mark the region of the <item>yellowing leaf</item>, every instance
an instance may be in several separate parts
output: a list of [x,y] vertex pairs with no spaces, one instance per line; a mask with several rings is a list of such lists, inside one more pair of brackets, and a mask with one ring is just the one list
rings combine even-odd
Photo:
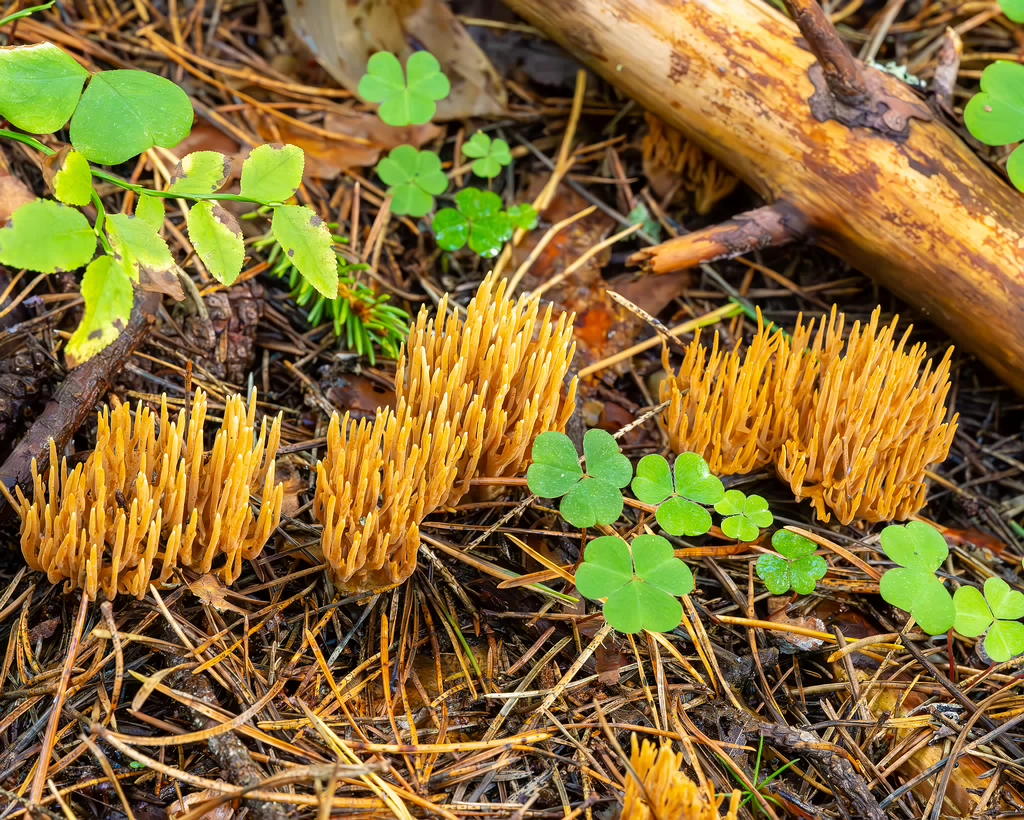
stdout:
[[45,273],[74,270],[87,264],[95,254],[96,236],[82,212],[51,200],[38,199],[19,208],[0,232],[0,263],[16,269],[24,268]]
[[144,195],[140,195],[137,203],[135,216],[153,227],[154,231],[158,231],[162,228],[165,217],[165,212],[162,198]]
[[174,262],[166,242],[157,233],[153,225],[143,219],[125,214],[112,214],[107,216],[107,232],[115,253],[120,259],[126,270],[134,281],[138,281],[140,269],[156,274],[174,269]]
[[271,204],[284,202],[293,196],[302,181],[304,165],[304,156],[302,150],[293,145],[271,144],[256,147],[244,162],[242,168],[240,186],[241,195],[259,202]]
[[230,174],[232,163],[232,159],[218,152],[210,151],[200,151],[188,154],[178,163],[170,180],[168,191],[180,194],[200,195],[214,193],[222,187]]
[[81,323],[71,336],[66,349],[66,358],[69,367],[75,367],[99,353],[118,337],[129,321],[134,299],[132,284],[122,266],[109,256],[102,256],[90,263],[86,270],[81,285],[81,293],[85,303],[85,312]]
[[274,236],[300,274],[319,292],[329,299],[334,299],[338,294],[337,258],[333,249],[333,239],[326,224],[311,208],[304,206],[283,205],[275,208],[271,228]]
[[92,191],[92,176],[91,169],[87,160],[81,153],[72,150],[65,156],[63,165],[56,173],[54,177],[54,195],[60,201],[68,205],[83,206],[90,202]]
[[187,222],[189,237],[196,251],[213,276],[224,285],[231,285],[240,274],[245,256],[242,232],[235,217],[215,202],[207,201],[199,201],[188,211]]

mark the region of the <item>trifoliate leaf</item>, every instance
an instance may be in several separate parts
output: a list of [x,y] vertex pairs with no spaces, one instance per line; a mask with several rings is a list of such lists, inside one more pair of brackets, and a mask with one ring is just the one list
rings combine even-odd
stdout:
[[809,539],[796,533],[783,529],[775,532],[772,538],[772,545],[778,552],[787,558],[794,559],[814,553],[818,546]]
[[628,485],[633,475],[632,465],[627,457],[623,455],[615,438],[604,430],[591,428],[584,436],[583,444],[586,472],[591,477],[605,481],[616,488],[622,488]]
[[0,115],[21,130],[34,134],[49,134],[63,127],[71,117],[80,99],[89,72],[70,56],[51,42],[0,49]]
[[508,217],[515,228],[530,231],[537,227],[539,220],[539,215],[535,208],[529,203],[524,203],[511,206],[507,210]]
[[969,586],[961,586],[954,594],[953,599],[955,611],[954,628],[957,632],[966,637],[973,638],[980,636],[987,630],[994,620],[991,610],[982,593],[977,588]]
[[682,620],[682,608],[678,599],[642,581],[634,580],[608,597],[604,607],[604,615],[607,622],[618,631],[627,634],[634,634],[644,630],[655,632],[669,632],[676,628]]
[[675,496],[660,504],[656,512],[656,519],[661,527],[670,535],[692,537],[707,533],[711,529],[712,521],[710,513],[703,507],[687,499]]
[[882,547],[887,556],[896,563],[904,567],[919,569],[932,574],[944,562],[949,553],[948,546],[940,533],[925,523],[913,521],[904,526],[892,525],[885,528],[881,534]]
[[127,325],[133,305],[134,295],[132,284],[122,267],[109,256],[101,256],[89,264],[82,279],[81,292],[85,305],[84,314],[81,323],[69,339],[66,350],[66,358],[69,367],[76,367],[97,354],[117,338]]
[[986,580],[984,586],[984,594],[993,615],[996,619],[1007,620],[1016,620],[1024,617],[1024,594],[1011,588],[1005,581],[1000,578],[993,577]]
[[540,434],[534,441],[531,457],[532,462],[527,470],[527,484],[531,492],[542,498],[560,498],[582,479],[583,471],[579,464],[579,456],[571,440],[565,434],[553,431]]
[[584,560],[577,570],[575,577],[576,587],[580,594],[590,599],[606,598],[615,591],[631,581],[633,577],[633,560],[628,546],[624,540],[616,536],[603,536],[589,541],[584,552]]
[[719,503],[725,496],[723,484],[719,478],[710,474],[709,468],[705,460],[697,453],[682,453],[676,460],[674,468],[675,474],[676,492],[683,497],[701,504],[712,505]]
[[439,62],[428,52],[421,51],[413,53],[408,60],[404,74],[399,59],[391,52],[379,52],[370,57],[367,64],[367,73],[359,82],[358,93],[366,101],[380,104],[378,114],[386,124],[397,127],[426,124],[434,117],[437,102],[447,97],[451,88],[449,81],[441,71]]
[[621,516],[624,504],[623,497],[620,490],[611,483],[600,479],[585,477],[571,488],[563,497],[559,508],[563,518],[573,526],[581,528],[612,524]]
[[44,273],[75,270],[87,264],[95,254],[96,238],[92,228],[80,211],[51,200],[38,199],[17,209],[0,232],[0,264],[17,269],[23,268]]
[[333,249],[333,238],[327,225],[312,209],[306,206],[282,205],[274,208],[271,231],[291,263],[316,290],[329,299],[335,299],[338,294],[338,270],[337,257]]
[[478,130],[462,147],[463,154],[467,157],[476,159],[471,166],[474,174],[483,178],[493,178],[499,175],[503,167],[511,164],[513,160],[508,143],[502,139],[493,139],[487,134]]
[[393,197],[391,209],[394,214],[422,217],[434,209],[434,197],[444,193],[448,189],[449,181],[442,169],[442,163],[437,154],[426,150],[420,151],[410,145],[403,145],[396,148],[377,165],[377,172],[382,181],[390,187],[388,191]]
[[155,146],[172,148],[188,136],[193,122],[193,109],[187,94],[173,82],[155,74],[136,70],[114,70],[101,72],[92,77],[71,119],[70,136],[72,145],[88,159],[101,164],[116,165],[128,160]]
[[227,180],[231,172],[233,161],[230,157],[215,151],[200,151],[185,155],[177,165],[170,179],[168,191],[183,195],[204,195],[217,192]]
[[90,203],[93,190],[91,166],[82,154],[73,150],[68,150],[64,155],[59,167],[55,169],[52,182],[55,198],[68,205],[84,206]]
[[984,650],[992,660],[998,663],[1002,663],[1020,655],[1024,653],[1024,625],[1017,621],[999,620],[994,623],[984,641]]
[[277,143],[259,146],[253,150],[243,163],[241,172],[240,189],[241,195],[259,202],[268,204],[283,203],[292,197],[302,182],[304,166],[304,155],[301,149],[293,145],[284,145]]
[[955,609],[952,597],[937,577],[931,571],[918,568],[901,568],[887,570],[880,582],[880,592],[885,601],[912,615],[924,631],[932,635],[943,634],[953,626],[955,618]]
[[682,561],[675,557],[672,545],[663,537],[656,535],[640,535],[633,540],[631,547],[636,574],[638,578],[672,596],[688,595],[694,590],[694,582],[692,572]]
[[725,516],[721,524],[722,531],[728,537],[747,542],[756,540],[759,535],[759,528],[770,526],[773,520],[765,499],[757,495],[745,496],[740,490],[730,490],[725,492],[721,500],[715,504],[716,511]]
[[632,482],[632,489],[635,496],[644,503],[654,505],[660,504],[674,493],[671,469],[666,459],[660,455],[653,454],[642,457],[637,465],[635,477]]
[[214,277],[223,284],[230,285],[238,278],[244,262],[245,254],[242,231],[235,217],[218,204],[211,201],[199,201],[194,204],[187,214],[187,224],[189,237],[197,253]]
[[464,247],[469,239],[470,231],[470,221],[456,209],[444,208],[437,212],[433,219],[432,226],[438,246],[447,251],[454,252]]

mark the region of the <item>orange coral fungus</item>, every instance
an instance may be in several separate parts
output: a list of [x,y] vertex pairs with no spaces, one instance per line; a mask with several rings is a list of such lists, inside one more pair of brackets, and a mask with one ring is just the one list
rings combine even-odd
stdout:
[[539,298],[525,295],[516,300],[506,293],[507,281],[488,276],[469,305],[465,321],[454,314],[446,318],[447,298],[442,300],[435,319],[430,320],[425,309],[421,311],[399,363],[396,392],[399,399],[406,399],[415,419],[431,413],[438,419],[442,397],[448,401],[446,412],[454,430],[467,436],[466,448],[459,463],[455,482],[443,503],[454,506],[469,489],[471,479],[477,475],[506,476],[523,472],[532,441],[544,431],[563,430],[575,407],[576,379],[567,388],[564,383],[575,351],[572,316],[562,315],[553,323],[551,306],[539,316]]
[[[926,353],[923,343],[906,350],[910,327],[897,343],[895,333],[898,317],[889,325],[879,329],[879,308],[865,327],[855,323],[842,358],[837,355],[843,322],[830,323],[822,349],[818,386],[807,406],[787,419],[788,437],[778,456],[777,471],[789,483],[797,498],[810,498],[819,518],[828,522],[830,509],[844,525],[855,519],[882,521],[908,518],[923,507],[926,495],[925,470],[946,457],[956,429],[957,416],[945,423],[951,347],[934,370],[930,358],[921,372]],[[821,329],[815,344],[822,341]]]
[[[230,396],[211,451],[202,448],[207,396],[197,389],[190,413],[181,410],[172,423],[164,397],[159,417],[139,402],[134,421],[127,403],[100,412],[95,451],[69,473],[66,460],[58,461],[55,443],[50,443],[50,470],[46,483],[33,462],[34,495],[31,504],[17,487],[17,504],[22,520],[22,550],[31,569],[46,572],[52,584],[64,580],[66,589],[81,588],[93,600],[101,590],[109,600],[121,593],[143,597],[154,575],[160,584],[169,581],[176,567],[185,566],[202,573],[214,572],[227,584],[241,572],[241,560],[256,557],[279,522],[284,487],[274,484],[275,458],[280,436],[280,417],[268,432],[265,418],[256,438],[254,395],[247,406],[240,396]],[[250,504],[250,493],[263,497],[259,515],[255,515]]]
[[333,581],[340,590],[349,594],[387,589],[404,581],[415,569],[419,538],[419,525],[424,517],[439,506],[454,484],[458,462],[465,448],[466,434],[456,434],[457,421],[449,421],[447,397],[438,395],[437,412],[414,417],[408,403],[400,398],[397,410],[380,409],[373,420],[354,421],[347,413],[342,419],[335,412],[329,426],[326,458],[317,464],[317,482],[313,507],[314,514],[323,525],[322,548]]
[[[685,755],[673,753],[671,744],[665,743],[659,748],[646,740],[639,746],[636,734],[632,735],[631,764],[642,784],[631,776],[627,777],[623,809],[619,820],[657,820],[661,818],[672,818],[676,820],[721,820],[719,810],[725,799],[724,795],[716,797],[713,786],[709,783],[699,787],[682,770]],[[737,820],[741,795],[740,791],[733,790],[724,820]]]
[[780,344],[781,334],[772,334],[762,325],[745,353],[738,348],[728,353],[720,352],[717,332],[710,352],[701,344],[699,330],[687,350],[679,370],[672,374],[668,350],[663,351],[663,363],[669,375],[661,384],[661,399],[670,401],[663,420],[672,447],[677,453],[694,452],[703,455],[714,475],[727,475],[750,472],[772,461],[778,432],[773,420],[774,410],[771,389],[775,356]]

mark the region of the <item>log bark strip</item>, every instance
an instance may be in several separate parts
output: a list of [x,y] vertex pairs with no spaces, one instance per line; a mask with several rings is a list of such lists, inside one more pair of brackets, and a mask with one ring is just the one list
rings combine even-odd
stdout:
[[[809,100],[818,92],[810,77],[817,58],[805,48],[796,24],[760,0],[576,0],[567,4],[544,0],[505,0],[506,4],[563,45],[587,65],[713,155],[770,202],[786,201],[803,214],[817,242],[910,302],[964,347],[975,352],[1007,383],[1024,394],[1024,199],[980,160],[939,118],[907,120],[904,136],[829,119],[821,122],[810,111]],[[905,119],[907,111],[922,112],[921,100],[898,79],[861,65],[860,72],[875,101],[881,96],[899,103],[880,113]]]

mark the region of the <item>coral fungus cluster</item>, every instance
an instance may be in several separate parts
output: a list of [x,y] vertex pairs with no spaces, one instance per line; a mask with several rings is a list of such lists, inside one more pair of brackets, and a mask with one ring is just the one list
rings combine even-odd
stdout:
[[531,443],[541,432],[563,430],[575,406],[575,382],[564,384],[574,352],[571,315],[552,322],[550,308],[541,315],[538,297],[514,299],[506,293],[507,282],[487,277],[468,306],[465,319],[448,314],[447,298],[442,300],[435,320],[423,309],[400,358],[396,383],[397,409],[380,409],[373,421],[332,418],[326,458],[319,464],[314,513],[324,526],[323,551],[334,582],[346,592],[377,590],[398,584],[413,572],[419,541],[419,524],[433,509],[458,504],[477,475],[508,476],[524,471]]
[[[712,784],[698,785],[683,772],[684,754],[673,752],[671,744],[665,743],[658,747],[646,740],[638,744],[637,735],[632,735],[631,765],[640,781],[631,776],[627,778],[623,809],[619,820],[656,820],[660,818],[681,818],[687,820],[720,820],[720,806],[726,800],[724,796],[716,797]],[[731,794],[724,820],[736,820],[742,795],[737,789]]]
[[671,401],[664,421],[673,449],[701,453],[719,475],[748,472],[773,462],[798,499],[809,498],[819,518],[828,522],[831,510],[844,525],[856,519],[871,521],[906,519],[921,509],[926,497],[925,471],[947,456],[956,427],[956,417],[946,422],[951,348],[934,368],[922,344],[907,347],[910,328],[897,340],[897,318],[880,328],[878,308],[864,327],[856,322],[844,343],[844,317],[834,309],[827,322],[798,323],[791,340],[778,331],[771,333],[761,324],[749,348],[720,354],[717,334],[709,354],[696,336],[687,351],[680,369],[663,382],[662,399]]
[[[139,403],[133,416],[127,403],[99,414],[96,448],[85,460],[69,472],[66,459],[59,462],[55,443],[50,443],[50,471],[45,481],[33,462],[33,501],[16,488],[23,554],[31,569],[46,572],[51,583],[64,581],[67,589],[80,588],[93,600],[101,590],[109,600],[122,593],[143,597],[152,579],[164,584],[178,567],[187,567],[201,573],[214,572],[227,584],[240,575],[242,559],[251,559],[260,552],[279,522],[284,486],[275,483],[275,458],[280,438],[280,416],[268,431],[265,418],[256,434],[254,394],[247,405],[239,395],[229,397],[211,449],[205,451],[203,437],[207,411],[206,395],[197,389],[190,411],[180,410],[172,422],[164,396],[159,416]],[[258,514],[253,511],[250,494],[262,499]]]

